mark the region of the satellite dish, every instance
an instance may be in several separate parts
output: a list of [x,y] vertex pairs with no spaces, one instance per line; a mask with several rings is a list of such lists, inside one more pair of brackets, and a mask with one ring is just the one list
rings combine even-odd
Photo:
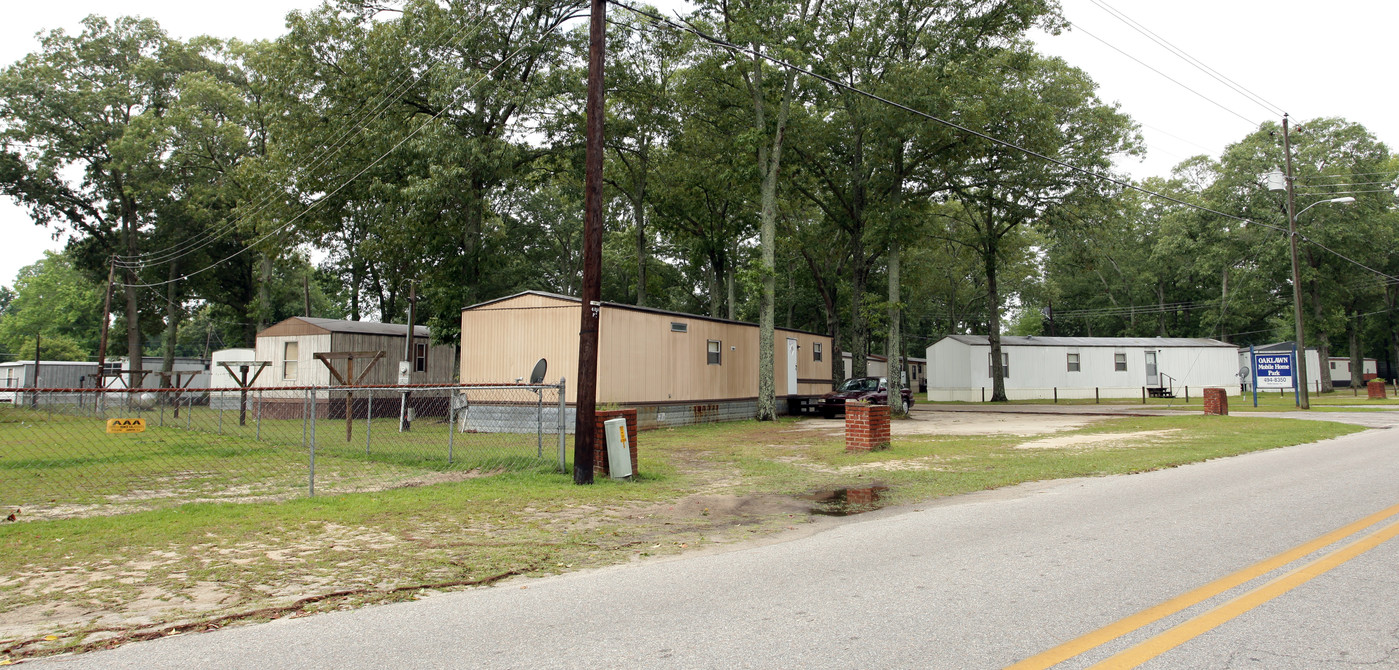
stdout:
[[530,384],[541,384],[544,379],[547,367],[547,360],[541,357],[534,367],[530,375]]
[[1248,377],[1250,374],[1250,368],[1247,366],[1242,366],[1238,374],[1239,377],[1244,378]]

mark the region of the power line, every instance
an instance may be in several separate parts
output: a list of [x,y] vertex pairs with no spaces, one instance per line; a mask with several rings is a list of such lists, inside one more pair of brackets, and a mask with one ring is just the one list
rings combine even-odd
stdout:
[[[696,36],[702,40],[729,51],[743,53],[815,79],[828,85],[904,111],[987,141],[1060,166],[1075,172],[1156,198],[1192,209],[1249,225],[1255,225],[1289,234],[1287,229],[1230,214],[1150,190],[1128,181],[1089,169],[1073,165],[1064,161],[947,120],[819,74],[767,54],[719,39],[688,25],[677,24],[663,16],[631,6],[619,0],[606,0],[611,4]],[[1298,233],[1298,238],[1382,277],[1399,283],[1399,279],[1369,267]]]
[[1206,101],[1243,120],[1252,127],[1256,128],[1261,124],[1209,97],[1157,69],[1077,25],[1069,22],[1073,28],[1085,34],[1126,57]]
[[454,106],[461,98],[519,54],[535,45],[547,35],[556,30],[559,26],[575,17],[572,11],[582,6],[582,2],[575,2],[568,7],[569,11],[529,43],[521,46],[512,52],[470,85],[458,91],[442,109],[411,131],[398,142],[355,174],[295,215],[285,223],[259,238],[252,243],[228,256],[198,270],[184,274],[175,279],[144,284],[128,284],[115,281],[117,285],[141,288],[161,286],[182,281],[212,269],[250,250],[262,242],[279,233],[324,202],[338,193],[381,162],[428,125],[433,123]]
[[1169,42],[1130,17],[1100,0],[1090,0],[1096,5],[1141,34],[1147,37],[1191,65],[1273,114],[1280,116],[1285,113],[1281,108],[1240,85]]
[[[269,207],[278,191],[270,189],[252,206],[253,210],[230,220],[218,228],[164,250],[117,257],[117,264],[126,269],[139,269],[145,266],[172,262],[210,245],[235,230],[242,221],[257,215]],[[302,172],[313,170],[321,166],[346,145],[357,131],[365,130],[365,124],[382,116],[390,104],[402,99],[410,85],[426,77],[444,58],[440,55],[420,73],[414,75],[410,72],[398,78],[399,84],[392,92],[381,94],[377,105],[372,109],[361,108],[351,124],[343,129],[325,146],[315,151],[310,166],[297,170]],[[481,17],[473,24],[463,24],[453,36],[429,47],[434,50],[450,42],[453,46],[460,43],[468,27],[479,29],[485,22],[486,14],[482,13]]]

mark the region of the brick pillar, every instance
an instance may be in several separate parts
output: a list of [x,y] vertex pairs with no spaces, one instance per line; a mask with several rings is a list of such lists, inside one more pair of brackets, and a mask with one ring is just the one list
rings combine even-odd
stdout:
[[1386,386],[1383,380],[1376,378],[1367,382],[1368,399],[1386,399]]
[[634,476],[638,471],[637,428],[637,410],[632,408],[617,410],[597,410],[595,414],[594,471],[595,475],[610,476],[610,467],[608,459],[606,437],[604,431],[604,422],[616,418],[625,418],[627,422],[627,433],[632,471]]
[[1225,389],[1221,388],[1204,388],[1204,413],[1207,415],[1228,415],[1228,401]]
[[873,405],[847,402],[845,408],[845,439],[847,452],[882,450],[890,447],[889,407],[885,405]]

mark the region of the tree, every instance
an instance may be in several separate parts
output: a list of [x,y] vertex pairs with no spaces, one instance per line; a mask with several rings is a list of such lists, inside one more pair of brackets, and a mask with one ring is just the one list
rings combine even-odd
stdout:
[[962,206],[942,214],[952,228],[943,238],[975,250],[981,258],[985,279],[987,329],[990,342],[993,385],[992,401],[1007,401],[1000,339],[1002,295],[997,276],[1006,250],[1003,242],[1026,226],[1041,224],[1050,209],[1107,195],[1106,185],[1081,170],[1108,171],[1112,154],[1134,149],[1130,119],[1096,99],[1094,82],[1084,73],[1055,58],[1046,58],[1023,49],[1011,49],[983,61],[979,86],[961,89],[964,122],[1006,142],[1058,159],[1058,164],[1008,147],[987,146],[985,151],[967,152],[961,162],[948,166],[943,177]]
[[154,20],[123,18],[112,21],[94,16],[84,19],[82,33],[73,37],[58,29],[41,38],[41,49],[0,72],[0,145],[0,190],[27,207],[39,225],[59,224],[73,233],[76,259],[93,277],[104,276],[108,257],[119,253],[129,260],[120,275],[125,299],[125,320],[133,379],[141,373],[142,335],[138,284],[142,283],[139,260],[144,239],[154,225],[157,200],[170,192],[162,171],[158,128],[174,100],[178,77],[202,66],[202,60],[184,45],[167,37]]
[[772,67],[765,58],[770,55],[786,61],[801,60],[812,48],[824,0],[725,1],[705,0],[699,3],[699,15],[720,28],[721,39],[747,47],[747,53],[732,53],[732,63],[741,75],[751,101],[752,127],[750,138],[760,179],[760,282],[758,386],[757,420],[770,421],[776,418],[774,363],[776,222],[778,217],[778,179],[789,116],[798,91],[795,70],[787,69],[775,83],[768,79]]
[[46,360],[87,360],[97,348],[101,317],[102,299],[101,289],[76,268],[64,253],[45,252],[45,257],[36,263],[22,268],[14,282],[14,296],[0,316],[0,348],[20,357],[33,356],[35,334],[40,334]]

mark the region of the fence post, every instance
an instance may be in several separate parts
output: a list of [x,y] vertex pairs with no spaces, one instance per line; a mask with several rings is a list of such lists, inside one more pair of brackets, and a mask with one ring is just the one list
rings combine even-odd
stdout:
[[1185,402],[1188,403],[1190,398],[1189,393],[1189,388],[1187,384],[1184,388],[1185,392]]
[[370,447],[372,424],[372,414],[373,392],[369,390],[367,400],[366,425],[366,456],[370,456]]
[[163,397],[158,401],[160,406],[159,421],[159,426],[163,427],[164,423],[165,405],[168,398]]
[[218,434],[222,435],[222,429],[223,417],[224,411],[222,407],[219,410],[218,417],[217,430]]
[[1100,389],[1099,387],[1095,387],[1095,404],[1100,404]]
[[566,410],[565,394],[566,384],[565,378],[561,377],[558,384],[558,410],[557,415],[558,454],[560,470],[567,473],[565,436],[566,424],[565,422]]
[[449,412],[448,431],[449,435],[448,454],[448,465],[451,465],[453,461],[454,439],[454,435],[456,431],[455,420],[455,392],[449,395]]
[[256,397],[257,408],[256,417],[256,440],[260,442],[261,436],[261,423],[263,404],[263,392],[259,390]]
[[308,404],[311,408],[310,419],[309,454],[309,463],[308,482],[309,496],[314,497],[315,458],[316,442],[315,429],[316,425],[315,420],[315,389],[312,387],[307,389]]
[[192,413],[193,397],[191,396],[186,399],[187,405],[186,410],[187,430],[192,430]]
[[537,397],[537,419],[536,423],[537,431],[537,458],[542,459],[542,425],[543,421],[542,414],[542,393],[543,387],[539,386],[534,389]]
[[1054,399],[1054,403],[1057,404],[1058,400],[1057,391],[1057,386],[1053,387]]
[[1147,402],[1147,391],[1145,386],[1143,386],[1142,389],[1142,404],[1146,404]]

